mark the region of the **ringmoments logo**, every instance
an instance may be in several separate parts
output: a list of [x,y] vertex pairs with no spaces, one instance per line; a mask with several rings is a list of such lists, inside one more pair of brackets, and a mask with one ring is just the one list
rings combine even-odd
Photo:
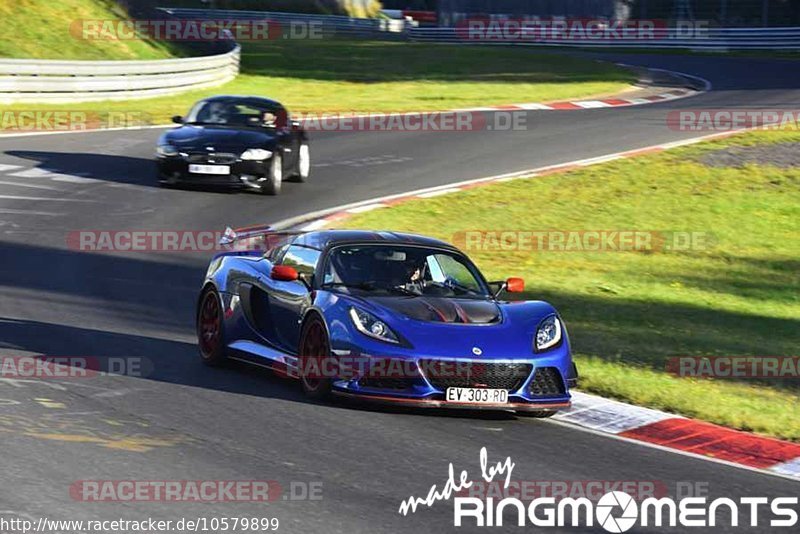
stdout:
[[[640,502],[624,491],[611,490],[603,495],[595,502],[585,497],[557,499],[551,496],[534,498],[528,502],[512,496],[501,498],[460,496],[481,479],[473,480],[465,469],[456,475],[452,462],[448,467],[448,478],[442,487],[433,484],[425,497],[411,496],[401,502],[398,512],[403,516],[417,512],[420,507],[433,507],[437,502],[453,500],[453,526],[491,527],[507,525],[543,527],[591,527],[598,525],[608,532],[621,533],[629,531],[636,526],[675,527],[714,527],[724,525],[750,527],[796,527],[798,522],[798,497],[782,497],[771,499],[760,497],[723,498],[711,499],[704,496],[686,497],[678,500],[668,497],[647,497]],[[480,477],[484,483],[503,482],[505,489],[511,485],[513,469],[516,465],[509,456],[503,461],[489,463],[487,450],[483,446],[479,455]]]

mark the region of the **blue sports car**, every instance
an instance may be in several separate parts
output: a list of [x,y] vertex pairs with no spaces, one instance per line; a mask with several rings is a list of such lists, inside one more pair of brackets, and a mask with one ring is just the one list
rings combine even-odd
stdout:
[[[566,328],[553,306],[543,301],[506,301],[499,297],[505,292],[523,292],[524,282],[518,278],[488,283],[472,262],[453,245],[428,237],[390,232],[327,230],[280,235],[266,227],[226,232],[221,242],[233,246],[211,260],[198,302],[196,317],[200,354],[205,363],[216,366],[232,358],[265,367],[299,380],[306,395],[318,399],[334,395],[411,406],[516,410],[545,418],[570,405],[569,388],[577,384],[577,370],[572,360]],[[270,244],[239,251],[235,245],[246,239]]]

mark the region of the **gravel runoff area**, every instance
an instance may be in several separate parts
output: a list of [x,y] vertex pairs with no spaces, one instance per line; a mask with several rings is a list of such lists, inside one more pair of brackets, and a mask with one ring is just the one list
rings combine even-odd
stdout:
[[731,147],[707,153],[699,158],[699,162],[712,167],[743,167],[747,165],[768,165],[783,168],[800,167],[800,142],[758,145],[745,147]]

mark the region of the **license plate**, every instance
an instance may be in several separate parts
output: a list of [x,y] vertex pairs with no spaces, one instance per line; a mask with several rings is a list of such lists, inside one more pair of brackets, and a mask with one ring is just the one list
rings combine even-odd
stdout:
[[212,165],[190,164],[189,167],[189,172],[199,174],[224,175],[230,175],[230,166],[226,165]]
[[503,389],[473,388],[460,388],[452,387],[446,389],[446,401],[451,402],[485,404],[508,403],[508,391]]

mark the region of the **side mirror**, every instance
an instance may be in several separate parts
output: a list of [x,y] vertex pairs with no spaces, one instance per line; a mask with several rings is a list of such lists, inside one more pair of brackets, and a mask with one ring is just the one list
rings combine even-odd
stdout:
[[490,285],[495,285],[499,287],[494,295],[495,299],[503,292],[514,293],[518,293],[524,291],[525,284],[523,278],[512,277],[503,282],[491,282]]
[[172,117],[172,122],[178,124],[183,124],[184,122],[184,120],[182,116],[178,115]]
[[297,270],[290,266],[281,265],[277,265],[273,267],[270,275],[273,280],[282,281],[288,281],[286,282],[296,281],[300,278]]
[[511,277],[506,280],[505,285],[505,290],[510,293],[519,293],[524,291],[525,285],[524,279],[516,277]]

